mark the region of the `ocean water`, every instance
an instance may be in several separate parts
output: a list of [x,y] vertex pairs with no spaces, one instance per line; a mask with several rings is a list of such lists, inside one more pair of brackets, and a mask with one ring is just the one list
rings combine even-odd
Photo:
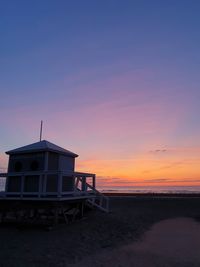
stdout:
[[[142,186],[120,187],[114,186],[116,187],[100,186],[96,188],[103,193],[105,192],[116,193],[161,193],[178,193],[182,194],[193,193],[200,193],[200,186]],[[4,191],[5,190],[5,186],[6,178],[0,178],[0,191]]]
[[104,186],[106,187],[97,188],[102,192],[119,193],[161,193],[176,193],[181,194],[196,193],[200,193],[200,186],[144,186],[118,187],[108,187]]

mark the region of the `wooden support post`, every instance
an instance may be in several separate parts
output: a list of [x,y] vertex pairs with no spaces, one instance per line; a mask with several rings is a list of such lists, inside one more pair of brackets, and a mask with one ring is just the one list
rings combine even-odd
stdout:
[[6,193],[8,191],[9,177],[8,175],[6,178],[5,191]]
[[74,174],[73,177],[73,193],[75,193],[76,189],[75,183],[76,181]]
[[86,191],[86,177],[84,176],[82,176],[82,191],[86,192],[84,191]]
[[47,179],[47,175],[45,172],[44,176],[43,187],[43,196],[46,196],[46,191]]
[[25,177],[23,174],[21,177],[21,187],[20,191],[21,189],[20,196],[22,199],[23,197],[24,187]]
[[62,173],[59,173],[58,178],[58,197],[61,197],[62,195]]
[[96,176],[94,174],[92,178],[93,182],[93,186],[95,190],[96,187]]
[[48,159],[49,153],[47,152],[45,152],[45,157],[44,170],[47,171],[48,171]]
[[42,187],[42,176],[40,173],[39,180],[39,192],[38,197],[40,198],[41,197]]
[[49,152],[45,152],[45,155],[44,168],[45,173],[43,177],[44,181],[43,182],[43,189],[42,192],[44,197],[46,194],[46,190],[47,180],[47,176],[46,172],[48,171],[48,162]]
[[80,181],[79,177],[75,176],[74,175],[75,183],[75,190],[78,189],[79,183]]

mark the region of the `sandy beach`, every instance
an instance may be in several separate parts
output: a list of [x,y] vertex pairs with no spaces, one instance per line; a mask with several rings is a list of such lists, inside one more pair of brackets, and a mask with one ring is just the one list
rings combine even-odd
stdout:
[[61,224],[50,231],[37,227],[22,227],[20,228],[15,225],[8,226],[2,225],[0,228],[0,266],[10,267],[37,266],[122,266],[184,266],[200,266],[200,258],[199,254],[200,240],[200,225],[199,221],[200,215],[200,198],[177,198],[129,197],[122,197],[110,197],[111,213],[107,214],[94,210],[87,212],[83,218],[68,225]]

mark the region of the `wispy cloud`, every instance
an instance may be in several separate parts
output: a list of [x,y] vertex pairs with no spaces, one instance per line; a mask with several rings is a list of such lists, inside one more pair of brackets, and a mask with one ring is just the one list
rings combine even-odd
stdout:
[[154,149],[156,150],[151,150],[148,152],[153,153],[163,153],[167,152],[167,149]]
[[148,151],[151,153],[164,153],[166,152],[171,153],[185,153],[189,152],[190,153],[200,153],[200,147],[198,146],[186,146],[182,145],[184,146],[175,147],[165,146],[168,148],[162,148],[152,149]]

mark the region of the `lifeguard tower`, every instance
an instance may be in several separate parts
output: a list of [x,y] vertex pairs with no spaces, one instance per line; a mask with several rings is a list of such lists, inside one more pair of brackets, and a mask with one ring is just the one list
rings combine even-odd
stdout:
[[83,213],[83,207],[86,205],[94,206],[103,211],[108,212],[109,208],[109,203],[108,198],[96,190],[95,179],[96,179],[95,174],[75,172],[75,158],[79,156],[74,153],[45,140],[31,144],[6,152],[9,156],[8,169],[7,173],[1,173],[0,177],[6,179],[4,191],[0,193],[0,211],[3,209],[4,214],[9,209],[15,209],[17,203],[17,209],[22,209],[26,206],[30,210],[37,210],[52,207],[55,212],[55,220],[59,219],[57,215],[62,213],[67,223],[67,211],[71,210],[76,204],[81,206],[81,213]]

